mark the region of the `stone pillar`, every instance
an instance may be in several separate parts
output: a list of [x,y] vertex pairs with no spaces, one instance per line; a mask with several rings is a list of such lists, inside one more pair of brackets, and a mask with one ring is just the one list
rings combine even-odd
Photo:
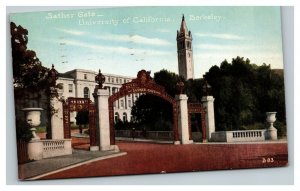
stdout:
[[[51,138],[54,139],[64,139],[63,119],[63,106],[61,101],[60,100],[62,96],[63,90],[61,89],[56,89],[52,88],[50,89],[51,93],[50,101],[51,109],[51,117],[50,122],[51,120]],[[56,92],[58,93],[58,97],[54,96],[56,93]]]
[[[101,151],[112,150],[119,151],[118,147],[115,145],[111,145],[110,142],[110,136],[109,115],[109,108],[108,104],[109,90],[107,89],[100,89],[96,88],[94,93],[96,109],[97,112],[96,117],[96,140],[99,146],[99,150]],[[96,146],[92,147],[94,148],[90,148],[91,152],[97,150]]]
[[202,101],[203,106],[206,110],[205,118],[206,122],[206,137],[210,142],[211,138],[211,135],[214,131],[215,133],[215,125],[214,108],[214,100],[213,96],[204,96],[201,101]]
[[191,140],[189,140],[189,135],[188,116],[188,110],[187,103],[188,97],[184,94],[178,94],[180,95],[176,95],[175,98],[177,103],[178,111],[178,122],[179,136],[182,144],[190,144],[194,142]]

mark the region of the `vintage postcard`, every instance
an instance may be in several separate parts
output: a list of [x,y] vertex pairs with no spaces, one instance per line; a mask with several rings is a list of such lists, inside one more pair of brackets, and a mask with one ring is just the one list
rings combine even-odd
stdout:
[[12,58],[19,178],[23,180],[53,179],[159,173],[164,173],[275,167],[283,167],[288,165],[288,155],[284,82],[284,67],[282,55],[281,18],[279,7],[259,7],[140,7],[106,8],[17,13],[10,14]]

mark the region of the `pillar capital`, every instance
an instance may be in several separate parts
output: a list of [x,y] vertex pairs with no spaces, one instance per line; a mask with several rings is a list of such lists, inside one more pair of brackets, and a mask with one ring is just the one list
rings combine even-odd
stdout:
[[201,100],[203,102],[213,101],[212,102],[214,101],[214,97],[212,96],[203,96]]
[[97,96],[109,96],[109,90],[107,89],[95,89],[94,94],[93,93],[94,97]]
[[179,95],[175,95],[175,99],[178,101],[179,100],[188,100],[188,98],[186,94],[177,94]]

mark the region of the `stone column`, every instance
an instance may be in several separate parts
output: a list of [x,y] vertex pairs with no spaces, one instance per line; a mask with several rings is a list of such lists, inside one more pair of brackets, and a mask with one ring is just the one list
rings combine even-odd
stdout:
[[[50,99],[51,111],[52,109],[51,114],[51,139],[64,139],[63,119],[63,106],[61,101],[60,100],[62,96],[63,90],[61,89],[56,89],[52,88],[50,89],[51,95]],[[58,97],[55,96],[55,95],[57,91]]]
[[176,95],[175,98],[177,103],[178,111],[178,122],[179,136],[182,144],[190,144],[194,142],[191,140],[189,140],[189,136],[188,117],[188,110],[187,103],[188,97],[184,94],[178,94],[180,95]]
[[215,125],[214,108],[214,100],[213,96],[204,96],[201,101],[202,101],[203,106],[206,110],[206,117],[205,115],[206,123],[206,137],[210,142],[211,138],[211,135],[214,131],[215,133]]
[[[112,150],[119,151],[117,145],[111,145],[110,142],[110,136],[109,115],[109,108],[108,104],[109,90],[107,89],[100,89],[96,88],[94,93],[96,109],[97,112],[96,117],[96,140],[99,146],[99,150],[102,151]],[[94,148],[90,148],[90,150],[97,150],[96,146],[92,147]]]

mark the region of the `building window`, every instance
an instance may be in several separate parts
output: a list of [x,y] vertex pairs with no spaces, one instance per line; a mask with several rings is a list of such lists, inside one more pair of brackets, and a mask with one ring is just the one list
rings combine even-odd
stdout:
[[110,77],[108,77],[108,82],[110,82]]
[[118,83],[118,78],[116,78],[116,83]]
[[87,74],[84,74],[84,79],[87,79]]
[[180,45],[181,45],[181,49],[185,49],[184,48],[185,43],[183,42],[181,42]]
[[120,83],[122,84],[122,79],[120,79]]
[[128,100],[128,107],[132,107],[132,103],[131,100]]
[[124,108],[124,100],[121,100],[120,103],[120,107],[123,108]]
[[84,90],[84,98],[89,98],[89,88],[85,87]]
[[68,86],[69,88],[69,92],[72,93],[73,91],[73,84],[69,84]]
[[115,123],[117,123],[119,121],[120,117],[118,112],[116,112],[115,115]]
[[126,122],[127,120],[127,113],[124,112],[123,115],[123,122]]
[[114,83],[114,78],[111,78],[111,82]]

